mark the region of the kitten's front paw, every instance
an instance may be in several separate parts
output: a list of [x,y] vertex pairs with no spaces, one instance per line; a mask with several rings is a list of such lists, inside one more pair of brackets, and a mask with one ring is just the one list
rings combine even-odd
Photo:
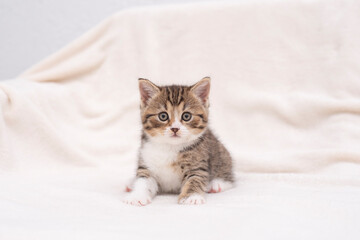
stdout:
[[123,200],[123,202],[129,204],[137,206],[144,206],[151,203],[151,197],[149,195],[145,194],[140,194],[132,192],[133,193],[128,194]]
[[179,204],[194,205],[198,205],[203,204],[205,203],[205,199],[202,195],[198,194],[193,194],[187,197],[183,197],[179,199]]

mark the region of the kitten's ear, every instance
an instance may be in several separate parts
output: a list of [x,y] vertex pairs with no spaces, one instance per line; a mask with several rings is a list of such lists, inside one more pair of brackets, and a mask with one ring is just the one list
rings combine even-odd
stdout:
[[205,106],[208,106],[208,100],[210,89],[210,77],[205,77],[197,83],[191,87],[191,92],[193,92],[196,96],[200,98],[202,102]]
[[149,99],[150,99],[160,92],[160,91],[159,87],[155,85],[155,84],[148,80],[147,79],[139,78],[139,87],[142,103],[144,105],[146,105]]

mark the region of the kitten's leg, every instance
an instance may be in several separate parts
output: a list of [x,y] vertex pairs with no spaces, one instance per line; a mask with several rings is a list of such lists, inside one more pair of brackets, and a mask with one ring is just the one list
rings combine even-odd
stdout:
[[181,204],[188,204],[192,205],[203,204],[205,203],[205,199],[204,196],[207,184],[207,175],[203,173],[198,175],[196,174],[198,173],[192,173],[190,176],[185,178],[184,181],[178,201]]
[[211,181],[207,188],[207,192],[210,193],[217,193],[228,190],[229,189],[233,187],[233,183],[229,181],[224,180],[220,178],[216,178],[212,180]]
[[211,171],[212,179],[209,184],[206,192],[211,193],[218,193],[229,189],[233,187],[235,181],[233,171],[233,162],[231,157],[229,153],[224,146],[220,143],[218,143],[219,145],[218,144],[219,149],[218,150],[217,157],[210,158],[210,162],[212,173]]
[[150,203],[151,203],[152,198],[155,196],[158,191],[158,185],[156,181],[153,177],[152,178],[148,169],[142,166],[139,166],[137,170],[137,175],[134,183],[133,184],[131,191],[123,200],[125,203],[140,206],[144,206]]

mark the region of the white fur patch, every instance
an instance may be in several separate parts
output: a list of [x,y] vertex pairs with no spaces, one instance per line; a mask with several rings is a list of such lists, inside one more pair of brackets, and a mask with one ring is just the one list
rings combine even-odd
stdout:
[[179,204],[190,205],[198,205],[203,204],[205,203],[205,199],[202,195],[198,194],[193,194],[189,196],[190,197],[180,199]]
[[141,155],[145,165],[146,165],[153,175],[160,186],[161,190],[165,192],[179,192],[181,185],[181,177],[180,173],[175,171],[171,165],[177,158],[178,154],[181,149],[177,146],[161,143],[155,143],[150,141],[145,143],[141,151]]
[[155,195],[158,190],[158,187],[156,181],[152,178],[137,178],[133,185],[133,189],[123,200],[125,203],[138,206],[144,206],[150,203],[152,199]]
[[215,178],[217,179],[213,179],[209,184],[207,188],[207,192],[212,193],[217,193],[228,190],[229,189],[233,187],[233,183],[226,181],[223,180],[219,178]]

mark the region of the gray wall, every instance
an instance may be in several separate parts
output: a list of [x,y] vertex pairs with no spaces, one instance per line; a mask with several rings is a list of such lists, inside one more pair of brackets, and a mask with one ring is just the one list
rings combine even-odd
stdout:
[[14,78],[29,67],[36,63],[65,45],[111,14],[125,8],[139,6],[196,2],[203,2],[207,0],[0,0],[0,80]]

